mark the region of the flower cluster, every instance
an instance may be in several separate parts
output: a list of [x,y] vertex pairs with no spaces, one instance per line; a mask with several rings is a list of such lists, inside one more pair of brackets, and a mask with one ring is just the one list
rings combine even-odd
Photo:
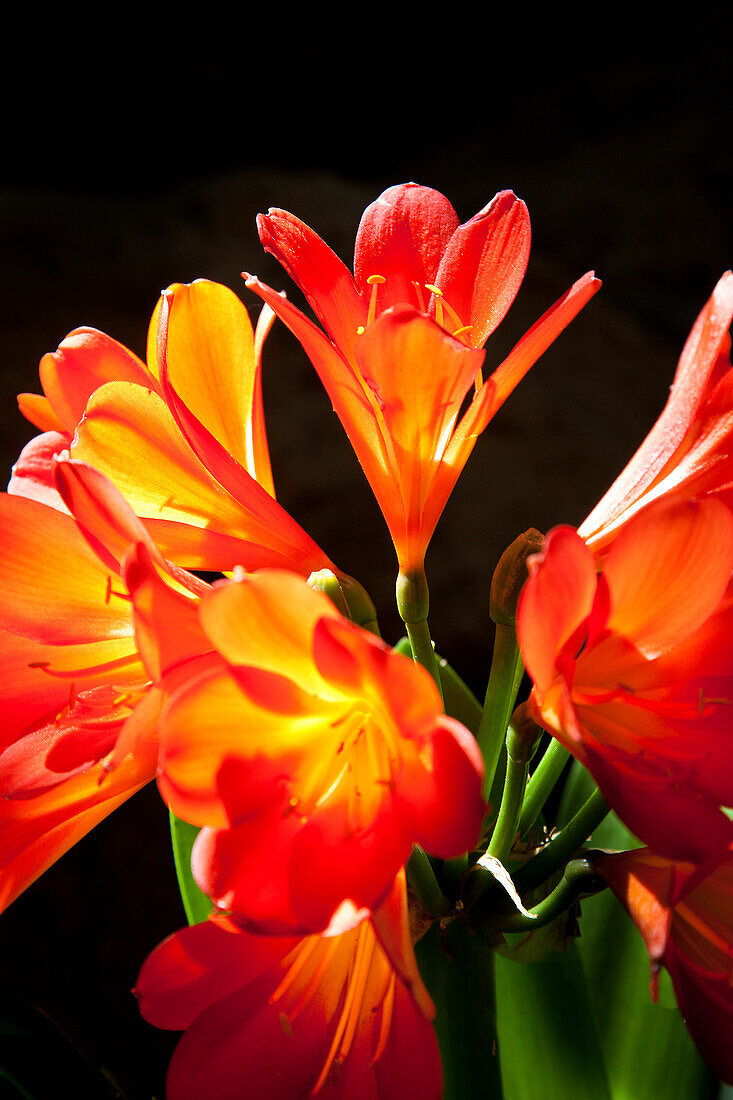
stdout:
[[[520,681],[518,656],[501,679],[499,629],[517,643],[534,687],[523,711],[569,750],[646,849],[594,856],[592,866],[625,904],[644,936],[653,965],[670,971],[688,1027],[707,1062],[731,1079],[733,664],[733,375],[727,334],[733,316],[733,275],[723,277],[688,339],[666,409],[639,452],[579,530],[559,526],[529,559],[514,632],[512,615],[498,628],[494,667],[482,709],[453,672],[436,660],[427,626],[426,550],[452,489],[489,420],[545,350],[599,289],[593,273],[583,276],[532,327],[487,378],[484,347],[519,292],[530,253],[529,217],[524,203],[505,190],[462,225],[447,199],[427,186],[389,187],[365,212],[356,234],[353,274],[309,227],[281,209],[258,218],[260,240],[300,287],[322,328],[279,293],[249,274],[245,284],[264,302],[254,329],[241,299],[213,281],[171,285],[158,299],[148,330],[146,363],[112,338],[89,327],[75,330],[41,360],[42,393],[20,395],[20,411],[41,432],[23,448],[1,501],[5,547],[0,745],[0,907],[12,901],[58,857],[146,782],[154,781],[174,817],[198,830],[189,868],[183,868],[209,902],[209,918],[166,939],[144,963],[135,988],[143,1015],[156,1026],[184,1031],[168,1072],[168,1100],[250,1095],[399,1099],[409,1090],[435,1100],[443,1095],[441,1059],[431,1021],[436,1013],[413,954],[413,940],[434,920],[465,921],[499,942],[505,905],[487,917],[487,897],[471,912],[471,874],[489,869],[516,903],[515,920],[539,918],[524,907],[515,838],[525,834],[521,809],[535,734],[517,720],[509,727],[507,781],[494,806],[485,802]],[[335,565],[276,500],[262,409],[262,346],[277,317],[296,335],[319,374],[388,524],[398,561],[398,603],[412,656],[380,638],[375,609],[363,588]],[[526,865],[550,877],[553,839]]]
[[699,316],[683,350],[665,410],[634,457],[579,530],[561,526],[549,532],[541,553],[529,559],[529,577],[519,601],[518,630],[523,656],[534,685],[529,704],[535,719],[586,766],[610,804],[647,849],[597,859],[596,867],[622,899],[642,932],[655,969],[663,962],[671,974],[683,1014],[706,1059],[729,1081],[733,1076],[730,1039],[733,1016],[733,947],[730,881],[733,829],[730,811],[733,788],[733,514],[731,510],[733,411],[729,329],[733,315],[733,274],[725,274]]

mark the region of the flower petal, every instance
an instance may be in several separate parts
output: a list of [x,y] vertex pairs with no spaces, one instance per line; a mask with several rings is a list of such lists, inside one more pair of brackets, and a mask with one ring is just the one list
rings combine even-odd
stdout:
[[728,331],[733,315],[733,273],[727,271],[719,281],[711,297],[695,322],[681,355],[668,401],[658,420],[634,456],[579,529],[582,536],[595,551],[601,549],[610,533],[623,519],[624,513],[650,488],[678,450],[684,450],[684,440],[694,423],[713,380],[717,382],[716,368],[722,348],[727,348]]
[[28,497],[61,511],[67,510],[57,491],[54,476],[54,460],[57,455],[68,449],[71,440],[67,434],[54,431],[49,431],[33,438],[23,449],[13,467],[12,474],[8,487],[8,494]]
[[259,215],[257,219],[258,232],[264,249],[278,260],[305,295],[314,311],[336,345],[348,351],[353,344],[358,326],[363,323],[366,313],[366,305],[362,300],[351,274],[344,264],[316,233],[287,211],[271,207],[267,215]]
[[525,666],[540,692],[546,691],[552,682],[557,661],[565,645],[591,613],[597,584],[594,560],[572,527],[556,527],[547,535],[542,553],[528,558],[529,578],[520,595],[517,610],[517,633]]
[[128,349],[107,335],[92,328],[79,328],[69,334],[54,353],[47,353],[41,361],[39,372],[44,391],[56,416],[67,432],[72,434],[82,417],[89,397],[102,384],[115,380],[131,382],[151,388],[154,383],[145,365]]
[[427,280],[436,284],[465,325],[473,326],[468,338],[472,347],[481,347],[503,319],[515,298],[525,274],[530,254],[530,222],[526,205],[510,191],[502,191],[495,196],[488,205],[467,222],[456,229],[448,243],[434,279]]
[[733,567],[733,513],[720,501],[708,498],[698,502],[661,502],[646,509],[619,534],[606,559],[604,573],[609,587],[611,606],[608,628],[629,639],[646,658],[651,659],[673,647],[703,624],[719,605],[729,584]]
[[40,642],[59,646],[67,644],[95,643],[115,638],[131,638],[131,612],[126,597],[117,593],[108,569],[98,560],[81,536],[71,517],[30,499],[0,494],[0,517],[5,535],[3,553],[0,559],[0,584],[4,593],[2,622],[5,629]]
[[458,218],[450,202],[438,190],[412,183],[389,187],[364,211],[357,231],[354,258],[355,283],[362,295],[368,296],[371,290],[367,281],[372,274],[382,276],[386,281],[379,289],[381,309],[400,304],[416,305],[415,282],[420,288],[435,282],[441,259],[458,225]]

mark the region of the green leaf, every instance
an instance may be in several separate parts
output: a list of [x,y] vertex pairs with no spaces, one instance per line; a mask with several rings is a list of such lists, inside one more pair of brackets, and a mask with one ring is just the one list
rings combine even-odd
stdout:
[[444,927],[437,921],[416,945],[416,955],[424,981],[436,1005],[437,1012],[435,1026],[440,1046],[444,1077],[444,1100],[502,1100],[500,1074],[496,1048],[496,1018],[493,987],[493,954],[468,928],[461,920],[453,920]]
[[505,1099],[510,1100],[567,1100],[572,1097],[612,1100],[605,1073],[601,1043],[591,1008],[583,968],[574,943],[563,953],[549,951],[538,961],[525,965],[496,956],[496,987],[498,1026],[498,1047]]
[[[650,975],[649,961],[641,936],[623,908],[609,890],[583,901],[578,948],[599,1030],[612,1100],[704,1100],[716,1096],[717,1082],[700,1058],[677,1010],[671,984],[665,970],[660,1003],[652,1004],[649,987]],[[639,842],[612,813],[595,832],[591,842],[598,847],[621,850],[639,847]]]
[[175,866],[179,889],[189,926],[207,920],[212,908],[211,900],[202,892],[194,881],[191,869],[191,850],[199,831],[197,827],[183,821],[170,812],[170,827]]

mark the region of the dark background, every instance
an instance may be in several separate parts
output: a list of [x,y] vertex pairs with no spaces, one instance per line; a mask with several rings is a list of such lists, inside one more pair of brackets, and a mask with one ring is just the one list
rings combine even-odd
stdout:
[[[488,368],[581,273],[595,267],[605,287],[509,399],[476,448],[439,525],[427,561],[433,606],[430,624],[439,649],[482,692],[492,645],[486,602],[491,571],[504,546],[523,528],[581,521],[641,440],[662,407],[686,333],[733,255],[729,204],[732,170],[728,26],[714,10],[697,6],[682,26],[643,25],[634,12],[607,8],[593,23],[451,8],[409,23],[375,10],[359,11],[355,28],[342,11],[301,26],[273,11],[240,24],[216,8],[186,18],[173,9],[139,22],[97,24],[100,9],[89,7],[80,25],[35,28],[8,38],[0,190],[2,450],[6,472],[33,430],[16,412],[15,393],[37,389],[37,361],[75,326],[94,324],[144,355],[147,322],[162,286],[203,276],[226,282],[257,312],[238,275],[246,268],[298,299],[283,272],[261,251],[253,223],[257,212],[282,205],[313,226],[349,263],[358,216],[385,186],[411,178],[444,191],[465,221],[500,189],[511,186],[528,203],[534,229],[530,269],[515,306],[487,349]],[[168,851],[166,810],[152,787],[120,809],[0,918],[0,950],[6,993],[26,997],[52,1015],[94,1063],[108,1066],[133,1098],[159,1096],[172,1038],[144,1025],[128,992],[146,952],[183,921]],[[313,371],[290,334],[276,327],[265,353],[265,402],[278,497],[339,565],[363,581],[378,603],[385,637],[399,636],[392,600],[395,563],[383,520]]]

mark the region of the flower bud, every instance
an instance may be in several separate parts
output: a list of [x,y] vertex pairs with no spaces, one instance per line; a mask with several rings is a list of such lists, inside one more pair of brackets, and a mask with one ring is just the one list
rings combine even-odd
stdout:
[[503,553],[493,574],[490,593],[490,616],[497,625],[515,626],[517,601],[522,588],[527,578],[527,558],[541,550],[545,538],[536,528],[529,528],[517,537]]

